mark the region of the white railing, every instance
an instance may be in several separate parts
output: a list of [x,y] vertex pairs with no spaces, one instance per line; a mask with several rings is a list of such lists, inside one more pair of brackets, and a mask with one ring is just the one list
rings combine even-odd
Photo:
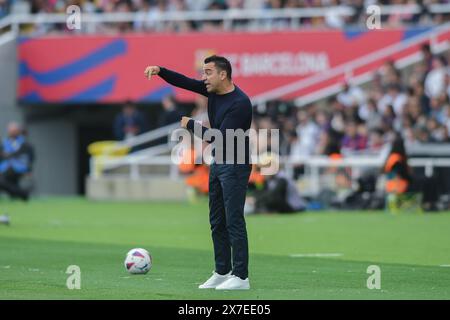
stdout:
[[131,148],[160,139],[161,138],[166,137],[174,130],[179,127],[179,123],[175,123],[173,124],[158,128],[154,130],[141,134],[137,136],[131,137],[120,142],[118,142],[118,146],[126,146]]
[[[320,192],[321,188],[320,182],[321,178],[321,170],[328,168],[351,168],[351,177],[353,181],[359,176],[364,169],[382,169],[389,152],[389,146],[385,146],[377,155],[358,155],[345,157],[341,159],[331,159],[326,156],[296,157],[284,157],[281,162],[289,175],[292,177],[295,165],[303,165],[305,168],[305,173],[308,178],[309,184],[308,192],[312,195],[316,195]],[[440,167],[450,167],[450,144],[440,144],[435,146],[426,144],[422,145],[418,144],[410,147],[408,150],[408,155],[420,154],[422,157],[411,157],[408,161],[408,165],[415,168],[424,168],[426,177],[432,176],[435,168]],[[423,157],[423,153],[434,157],[429,158]]]
[[[351,179],[354,180],[360,175],[363,170],[370,169],[381,169],[385,162],[390,146],[386,146],[378,155],[364,155],[350,156],[339,159],[331,159],[326,156],[280,157],[280,167],[284,168],[289,176],[293,176],[294,167],[297,165],[303,165],[305,169],[305,176],[308,181],[308,187],[307,194],[313,196],[318,194],[322,187],[320,182],[322,174],[321,170],[329,168],[351,168]],[[94,170],[99,167],[103,169],[120,166],[129,166],[129,171],[125,174],[112,173],[107,176],[125,176],[133,180],[145,178],[151,178],[152,175],[147,176],[141,173],[140,168],[146,166],[167,166],[170,171],[169,177],[175,180],[179,178],[178,166],[172,162],[170,156],[161,156],[147,157],[144,155],[135,155],[120,159],[108,157],[91,158],[91,178],[95,179],[101,177],[101,172]],[[445,155],[445,158],[431,157],[432,158],[419,157],[409,158],[408,163],[411,167],[418,168],[425,168],[425,176],[432,176],[435,168],[442,167],[450,168],[450,144],[442,144],[435,147],[425,146],[425,149],[430,148],[434,150],[432,153],[434,156]]]

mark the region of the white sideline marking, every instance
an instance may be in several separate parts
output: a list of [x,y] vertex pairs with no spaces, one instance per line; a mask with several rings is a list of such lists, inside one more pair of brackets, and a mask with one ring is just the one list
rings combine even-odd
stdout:
[[301,254],[292,254],[289,256],[294,258],[301,257],[339,257],[344,255],[341,253],[311,253],[303,254],[299,253]]

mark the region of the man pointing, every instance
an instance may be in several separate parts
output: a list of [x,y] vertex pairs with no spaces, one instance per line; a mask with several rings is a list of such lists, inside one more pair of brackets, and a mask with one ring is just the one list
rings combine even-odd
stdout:
[[[220,290],[250,289],[250,285],[248,277],[248,244],[246,226],[243,212],[249,176],[251,171],[249,148],[249,139],[245,138],[244,149],[240,149],[234,144],[234,150],[226,149],[226,130],[240,130],[246,131],[250,128],[252,120],[252,105],[247,95],[232,82],[232,70],[230,62],[226,58],[219,56],[210,56],[204,60],[202,80],[196,80],[159,66],[150,66],[145,69],[145,75],[150,79],[152,75],[157,75],[170,84],[208,97],[208,115],[211,128],[218,130],[222,133],[223,145],[215,147],[222,148],[225,159],[219,159],[215,157],[210,167],[209,184],[209,212],[215,260],[215,269],[212,276],[204,283],[198,287],[202,289],[213,288]],[[188,117],[182,117],[181,122],[181,127],[191,130],[202,139],[209,129]],[[234,157],[226,157],[233,152]],[[244,159],[243,163],[237,160]]]

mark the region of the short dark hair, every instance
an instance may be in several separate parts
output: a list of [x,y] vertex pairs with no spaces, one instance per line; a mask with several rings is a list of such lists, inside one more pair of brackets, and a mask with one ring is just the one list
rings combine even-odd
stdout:
[[228,80],[229,79],[230,81],[232,77],[232,70],[231,63],[226,58],[221,56],[214,55],[206,58],[204,61],[205,64],[212,62],[215,64],[216,68],[220,70],[221,71],[226,71]]

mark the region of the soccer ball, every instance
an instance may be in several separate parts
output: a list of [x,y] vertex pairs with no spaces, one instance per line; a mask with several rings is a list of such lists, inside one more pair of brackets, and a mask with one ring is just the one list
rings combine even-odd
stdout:
[[152,259],[148,251],[144,249],[140,248],[134,248],[127,253],[124,263],[126,269],[129,273],[134,274],[146,274],[150,269],[152,265]]

